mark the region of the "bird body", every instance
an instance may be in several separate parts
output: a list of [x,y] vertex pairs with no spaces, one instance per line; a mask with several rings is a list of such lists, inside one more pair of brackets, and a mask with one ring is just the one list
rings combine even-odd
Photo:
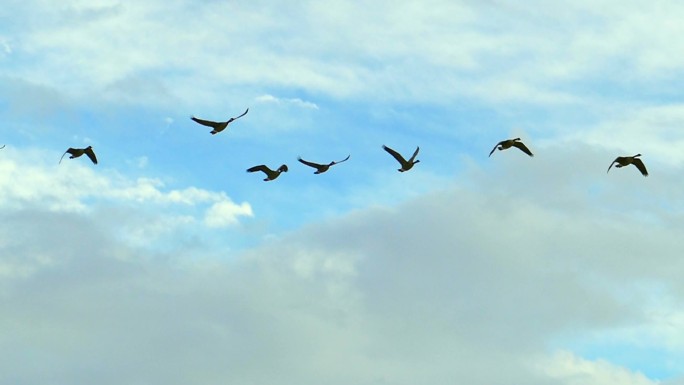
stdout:
[[315,174],[320,174],[325,172],[333,165],[347,161],[350,157],[350,155],[349,154],[346,158],[340,161],[333,161],[328,164],[320,164],[304,160],[300,157],[298,159],[299,162],[306,165],[317,169],[314,173]]
[[275,171],[271,169],[264,165],[260,165],[254,166],[248,169],[247,168],[247,172],[253,172],[260,171],[265,173],[267,177],[263,181],[271,181],[277,178],[283,172],[289,171],[287,165],[283,164]]
[[401,164],[401,168],[398,169],[399,172],[404,172],[409,170],[417,163],[421,161],[415,159],[419,151],[419,147],[417,147],[411,158],[407,161],[404,157],[394,150],[384,145],[381,147],[390,154]]
[[91,146],[84,148],[68,148],[59,160],[60,165],[63,158],[67,153],[71,154],[70,159],[78,158],[83,155],[87,155],[94,164],[98,163],[96,156]]
[[648,176],[648,172],[642,160],[638,158],[642,154],[637,154],[633,156],[621,156],[616,158],[610,165],[607,171],[607,174],[613,165],[617,168],[621,168],[629,165],[633,165],[640,171],[643,176]]
[[502,141],[498,143],[494,147],[491,151],[489,155],[490,157],[497,149],[501,151],[508,149],[512,147],[516,147],[531,157],[535,155],[522,143],[520,138],[513,138],[515,139],[510,139]]
[[247,108],[245,112],[238,116],[229,119],[229,120],[222,122],[218,122],[200,119],[193,116],[191,119],[196,122],[202,125],[207,126],[212,128],[211,134],[214,135],[222,131],[231,123],[237,119],[247,114],[250,108]]

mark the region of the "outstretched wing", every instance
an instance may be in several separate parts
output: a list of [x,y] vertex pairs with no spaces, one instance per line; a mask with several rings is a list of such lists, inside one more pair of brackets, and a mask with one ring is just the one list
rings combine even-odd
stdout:
[[94,164],[97,164],[98,162],[95,154],[92,148],[87,148],[85,151],[85,153],[90,159]]
[[608,174],[609,171],[612,167],[618,160],[619,157],[615,159],[610,165],[607,171]]
[[229,123],[233,121],[242,117],[248,113],[249,109],[248,107],[245,112],[240,115],[229,119]]
[[633,163],[639,170],[643,176],[648,176],[648,172],[644,164],[641,159],[638,158],[634,158]]
[[61,162],[64,156],[68,153],[73,154],[73,152],[77,149],[72,148],[68,148],[65,152],[60,159],[59,163],[57,164],[61,164]]
[[516,147],[527,154],[528,155],[532,157],[533,156],[534,156],[532,152],[520,141],[516,141],[512,144]]
[[306,165],[317,169],[323,166],[323,165],[316,163],[304,160],[300,157],[298,157],[298,161],[301,163]]
[[61,162],[63,158],[68,152],[68,151],[69,150],[65,151],[63,155],[61,157],[58,164],[61,164]]
[[333,161],[332,165],[333,164],[337,164],[347,161],[350,157],[350,155],[348,155],[345,159],[338,161]]
[[406,161],[399,153],[392,149],[384,145],[383,144],[382,148],[395,158],[397,161],[403,165]]
[[417,148],[410,159],[409,158],[409,163],[413,163],[420,149],[418,146]]
[[2,145],[2,147],[0,147],[0,149],[6,148],[4,147],[7,145]]
[[258,166],[254,166],[246,170],[246,171],[251,173],[252,172],[261,171],[265,173],[267,173],[271,171],[267,166],[263,165],[256,165]]
[[497,148],[497,147],[503,143],[503,141],[499,142],[498,142],[491,151],[489,155],[490,158],[493,153],[494,153]]
[[215,128],[221,124],[221,122],[217,122],[206,120],[200,119],[193,116],[193,117],[190,118],[197,123],[206,126],[213,128]]

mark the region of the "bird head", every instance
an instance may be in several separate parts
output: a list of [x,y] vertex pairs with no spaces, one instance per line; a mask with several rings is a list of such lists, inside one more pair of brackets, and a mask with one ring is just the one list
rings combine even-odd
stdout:
[[287,172],[288,170],[288,169],[287,165],[284,164],[282,165],[278,168],[279,173],[280,172]]

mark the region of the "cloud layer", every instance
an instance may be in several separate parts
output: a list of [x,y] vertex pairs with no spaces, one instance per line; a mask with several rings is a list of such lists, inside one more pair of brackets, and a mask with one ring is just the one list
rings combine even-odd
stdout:
[[[594,178],[577,174],[578,183],[545,183],[548,199],[517,193],[516,188],[548,166],[521,169],[515,164],[490,172],[472,169],[472,179],[489,178],[476,186],[457,185],[396,206],[363,210],[287,234],[231,257],[203,256],[188,248],[162,252],[153,257],[136,242],[121,242],[86,212],[41,209],[3,214],[1,248],[4,348],[2,372],[16,383],[51,382],[132,384],[142,382],[258,383],[311,384],[458,382],[478,384],[571,384],[586,383],[655,384],[644,375],[608,361],[584,359],[566,351],[561,342],[568,338],[597,344],[594,334],[638,328],[666,333],[668,338],[650,340],[661,349],[681,353],[680,332],[651,317],[653,309],[672,309],[661,293],[679,302],[682,288],[677,272],[681,270],[677,249],[679,227],[668,227],[671,216],[656,211],[645,217],[638,190],[614,203],[620,210],[602,206],[613,197],[610,190],[589,200],[586,191],[573,188]],[[602,188],[618,190],[633,179],[645,186],[642,176],[622,170]],[[659,191],[668,191],[669,180],[653,179]],[[163,194],[164,199],[177,201],[173,194]],[[567,200],[576,202],[572,208],[564,207]]]
[[[9,1],[0,10],[0,115],[6,123],[0,156],[0,373],[7,384],[226,384],[567,384],[675,385],[683,382],[684,343],[681,241],[684,199],[679,181],[684,160],[681,99],[683,51],[679,40],[684,6],[661,2],[575,1],[570,4],[500,1],[354,2],[191,1],[139,2],[67,0],[57,5],[45,0]],[[218,136],[190,121],[190,114],[219,120],[249,108],[251,114]],[[421,146],[420,164],[409,173],[396,173],[396,162],[380,149],[383,143],[406,152]],[[289,173],[272,184],[244,173],[247,166],[294,163]],[[92,143],[102,160],[97,167],[83,159],[56,161],[64,147]],[[537,156],[530,158],[513,149],[486,157],[493,144],[512,135],[521,136]],[[605,171],[613,158],[641,152],[651,175],[645,179],[633,167]],[[317,177],[294,159],[340,159],[349,153],[351,161]]]

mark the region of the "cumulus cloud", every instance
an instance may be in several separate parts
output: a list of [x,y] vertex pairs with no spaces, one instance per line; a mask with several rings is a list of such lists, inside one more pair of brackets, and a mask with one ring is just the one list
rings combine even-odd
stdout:
[[[563,185],[550,178],[539,193],[521,194],[515,188],[551,166],[520,167],[512,155],[482,176],[477,185],[459,185],[416,198],[397,206],[367,209],[293,231],[241,253],[203,255],[203,250],[173,248],[153,259],[135,242],[122,241],[87,218],[66,211],[1,212],[0,267],[4,278],[0,286],[4,300],[0,323],[9,338],[0,368],[7,378],[90,384],[96,375],[102,384],[217,382],[305,384],[450,383],[493,384],[614,384],[647,385],[657,383],[644,375],[650,368],[625,368],[609,360],[589,360],[567,350],[560,341],[651,322],[652,297],[641,296],[642,290],[654,282],[672,298],[679,298],[681,261],[678,245],[680,229],[662,226],[670,218],[656,211],[653,217],[641,217],[640,194],[624,194],[617,211],[600,207],[613,196],[610,191],[589,200],[585,190],[572,188],[590,179],[572,168],[560,169],[561,177],[581,179]],[[206,195],[188,191],[188,201],[145,193],[142,198],[189,204]],[[235,211],[219,202],[205,212],[209,226],[214,212]],[[41,352],[41,360],[24,360],[35,351]],[[649,183],[666,184],[671,182],[654,178]],[[146,180],[145,185],[154,190],[155,182]],[[660,304],[671,310],[674,302]]]
[[[57,212],[76,213],[91,215],[101,210],[107,211],[109,207],[119,206],[148,218],[130,229],[131,235],[138,234],[135,238],[143,239],[153,233],[162,233],[177,227],[197,222],[216,227],[238,224],[241,217],[253,217],[251,206],[248,202],[236,203],[223,192],[216,192],[194,187],[170,190],[161,179],[144,177],[130,178],[102,167],[96,169],[85,159],[66,160],[59,165],[47,158],[46,154],[37,150],[8,148],[0,162],[0,189],[1,193],[0,206],[10,210],[43,209]],[[161,212],[161,221],[154,220],[144,214],[154,211]],[[144,157],[138,160],[139,166],[144,167],[146,161]]]
[[228,200],[213,203],[206,211],[204,219],[205,224],[209,227],[223,227],[233,225],[238,223],[238,216],[248,216],[252,218],[253,214],[251,206],[245,202],[240,205],[237,205]]

